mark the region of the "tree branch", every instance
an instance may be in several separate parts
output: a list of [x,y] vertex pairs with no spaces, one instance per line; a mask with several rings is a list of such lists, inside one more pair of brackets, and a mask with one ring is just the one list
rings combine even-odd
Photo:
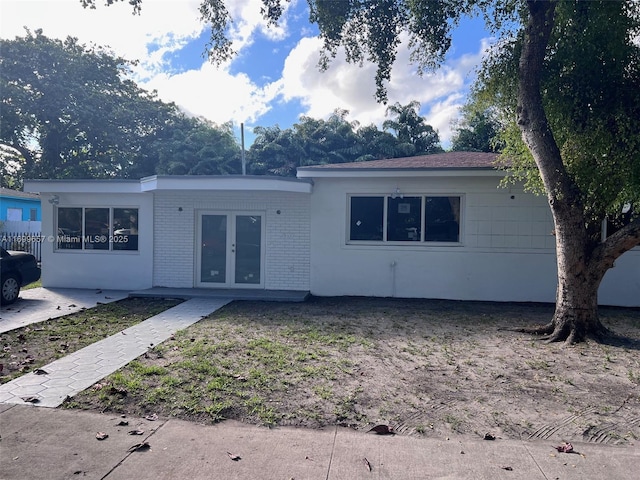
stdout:
[[611,268],[616,260],[625,253],[635,247],[640,246],[640,216],[610,236],[595,249],[593,256],[600,259],[596,267],[604,274],[608,268]]

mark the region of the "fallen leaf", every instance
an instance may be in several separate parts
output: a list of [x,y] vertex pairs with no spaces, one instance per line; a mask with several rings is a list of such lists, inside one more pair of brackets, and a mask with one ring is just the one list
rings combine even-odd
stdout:
[[144,430],[138,429],[134,430],[131,430],[127,433],[130,435],[142,435],[144,434]]
[[364,459],[363,457],[363,462],[366,468],[371,472],[372,470],[372,466],[371,464],[366,457]]
[[116,426],[128,426],[129,424],[129,422],[125,420],[121,420]]
[[145,451],[150,449],[150,444],[147,442],[141,442],[143,443],[139,443],[132,446],[127,450],[130,452],[141,451]]
[[393,427],[387,425],[381,424],[382,425],[377,425],[370,429],[369,432],[374,432],[379,435],[392,435],[396,433],[393,428]]
[[39,369],[35,369],[33,373],[36,375],[47,375],[48,373],[48,372],[42,369],[38,368]]
[[99,440],[103,440],[107,438],[108,438],[109,435],[107,433],[103,432],[97,432],[96,435],[96,439]]
[[38,397],[34,396],[25,396],[20,398],[25,402],[30,403],[39,403],[40,401],[40,399]]
[[554,447],[558,452],[567,453],[573,453],[573,446],[571,443],[565,442],[564,443],[558,446],[554,446]]
[[234,461],[238,461],[242,458],[239,455],[233,454],[230,452],[226,452],[230,459]]
[[484,437],[482,438],[485,440],[495,440],[496,437],[492,434],[490,433],[485,433]]
[[144,418],[149,421],[154,421],[158,420],[158,415],[154,413],[146,416]]
[[514,469],[510,466],[501,466],[500,468],[507,471],[511,471]]
[[111,386],[110,390],[110,394],[111,393],[117,394],[125,396],[128,394],[128,391],[124,388],[113,386]]

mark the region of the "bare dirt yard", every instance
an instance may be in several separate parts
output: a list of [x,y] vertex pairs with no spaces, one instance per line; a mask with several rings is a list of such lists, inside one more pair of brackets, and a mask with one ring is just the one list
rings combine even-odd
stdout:
[[145,355],[66,403],[66,407],[144,415],[153,414],[207,423],[229,418],[270,426],[285,425],[312,427],[339,424],[365,431],[378,424],[391,425],[398,434],[436,436],[456,434],[484,435],[488,433],[498,438],[526,438],[618,444],[633,443],[640,437],[640,310],[602,308],[602,321],[625,340],[600,344],[591,342],[570,347],[544,343],[528,335],[499,330],[506,327],[547,323],[553,311],[551,305],[356,298],[315,298],[304,304],[235,302],[148,351]]

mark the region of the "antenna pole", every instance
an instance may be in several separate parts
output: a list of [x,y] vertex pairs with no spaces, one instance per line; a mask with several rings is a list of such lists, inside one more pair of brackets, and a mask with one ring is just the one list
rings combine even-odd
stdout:
[[244,131],[244,125],[245,124],[241,123],[241,151],[242,171],[242,175],[246,175],[246,165],[245,152]]

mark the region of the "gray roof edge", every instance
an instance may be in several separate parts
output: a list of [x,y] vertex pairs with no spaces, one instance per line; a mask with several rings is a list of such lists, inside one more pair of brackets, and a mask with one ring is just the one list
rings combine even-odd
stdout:
[[24,182],[45,183],[45,182],[68,183],[82,183],[87,182],[106,183],[110,182],[111,183],[119,182],[117,183],[139,183],[141,179],[121,179],[117,178],[109,179],[95,179],[93,178],[79,179],[25,179]]
[[141,182],[146,181],[151,181],[157,179],[217,179],[247,179],[251,180],[252,179],[270,181],[286,181],[296,183],[312,183],[312,180],[308,179],[302,179],[294,177],[289,177],[270,175],[194,175],[154,175],[145,177],[135,181]]
[[490,171],[494,170],[501,171],[501,169],[496,167],[482,166],[481,167],[467,166],[439,167],[386,167],[356,168],[350,167],[334,168],[330,167],[316,168],[312,166],[306,167],[299,167],[297,171],[316,172],[357,172],[392,171],[463,171],[468,170],[475,171],[477,170]]

